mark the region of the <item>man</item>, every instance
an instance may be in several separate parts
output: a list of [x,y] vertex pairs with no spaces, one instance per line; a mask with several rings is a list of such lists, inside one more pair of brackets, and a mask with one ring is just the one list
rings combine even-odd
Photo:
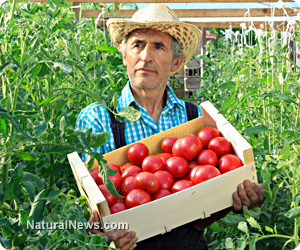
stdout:
[[[129,144],[183,123],[188,120],[185,103],[177,98],[168,85],[170,73],[177,71],[189,61],[199,46],[201,35],[199,29],[195,26],[178,21],[174,12],[166,6],[158,4],[153,4],[136,12],[131,20],[112,19],[108,21],[108,26],[113,42],[122,54],[124,64],[127,68],[129,81],[118,98],[117,112],[124,107],[132,106],[141,112],[141,116],[135,123],[122,119],[125,124],[123,142]],[[91,233],[107,236],[110,241],[114,241],[117,247],[123,250],[134,249],[152,250],[156,249],[169,250],[186,250],[207,249],[207,245],[203,237],[203,229],[215,221],[223,217],[231,210],[240,213],[244,205],[250,208],[261,206],[264,200],[264,196],[261,185],[255,184],[245,180],[233,195],[233,207],[219,212],[206,219],[196,221],[171,230],[171,232],[136,243],[138,235],[131,231],[118,230],[104,233],[91,229]],[[106,143],[95,151],[103,154],[122,146],[114,136],[111,123],[115,123],[114,119],[106,109],[96,104],[91,104],[80,113],[76,127],[84,129],[92,128],[94,133],[109,131],[110,135]],[[99,222],[97,213],[93,212],[89,222]],[[198,113],[201,117],[201,111],[198,106]]]

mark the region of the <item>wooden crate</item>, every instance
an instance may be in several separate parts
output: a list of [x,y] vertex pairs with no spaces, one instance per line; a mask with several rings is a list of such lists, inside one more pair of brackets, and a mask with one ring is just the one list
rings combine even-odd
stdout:
[[[257,177],[252,148],[249,144],[223,116],[218,111],[208,100],[200,105],[201,107],[203,116],[173,128],[139,141],[149,146],[149,154],[155,154],[161,152],[160,145],[162,139],[169,136],[178,137],[188,134],[197,134],[199,130],[205,127],[210,126],[218,128],[222,135],[229,140],[232,144],[234,152],[243,162],[244,166],[205,182],[171,195],[149,203],[111,215],[106,201],[81,160],[76,152],[67,155],[80,191],[82,195],[86,196],[91,209],[97,209],[101,218],[102,223],[118,223],[127,222],[130,230],[135,230],[140,241],[156,235],[165,233],[179,226],[200,218],[205,218],[216,212],[231,206],[233,202],[232,197],[232,193],[236,190],[239,183],[246,179],[257,182]],[[127,153],[129,145],[121,148],[104,155],[104,157],[109,163],[113,163],[119,165],[128,162]]]

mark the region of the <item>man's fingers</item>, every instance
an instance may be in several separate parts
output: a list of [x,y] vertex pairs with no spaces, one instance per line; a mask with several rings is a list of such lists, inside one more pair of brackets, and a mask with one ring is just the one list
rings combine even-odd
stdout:
[[248,197],[244,199],[248,199],[248,203],[244,204],[250,209],[251,209],[255,207],[259,204],[260,200],[260,199],[257,193],[256,192],[255,188],[255,184],[249,181],[250,180],[245,180],[243,184],[244,184],[245,190],[247,196]]
[[263,184],[254,184],[254,189],[257,194],[259,198],[259,201],[257,205],[258,206],[260,207],[263,203],[265,200],[265,198],[263,190]]
[[[135,232],[128,232],[128,235],[126,236],[130,237],[126,239],[130,240],[126,243],[125,244],[124,246],[119,249],[123,250],[131,250],[135,248],[136,246],[136,242],[138,239],[135,234]],[[124,237],[123,239],[125,239]]]
[[115,241],[113,242],[117,243],[115,242],[121,238],[125,237],[127,233],[127,230],[117,230],[115,231],[108,231],[107,234],[108,232],[107,238],[108,236],[108,241]]
[[243,206],[242,202],[237,192],[234,192],[233,195],[233,210],[235,213],[239,213],[242,210]]
[[[92,214],[88,221],[89,224],[98,223],[100,223],[100,219],[96,210],[95,209],[92,213]],[[87,229],[88,234],[89,233],[98,235],[103,236],[103,234],[99,228],[98,229],[93,226],[91,229]]]

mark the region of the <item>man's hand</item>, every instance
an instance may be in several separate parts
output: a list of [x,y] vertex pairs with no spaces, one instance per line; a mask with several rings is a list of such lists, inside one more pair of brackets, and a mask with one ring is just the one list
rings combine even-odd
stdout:
[[[118,249],[119,247],[120,249],[121,250],[131,250],[135,248],[137,239],[136,234],[134,231],[120,230],[104,232],[102,232],[98,229],[93,228],[93,229],[88,230],[88,234],[89,233],[97,235],[104,237],[108,237],[108,242],[113,241]],[[93,212],[88,222],[91,224],[94,223],[99,223],[100,221],[97,211],[93,211]]]
[[233,193],[233,212],[238,213],[242,213],[243,211],[243,206],[247,206],[249,208],[247,209],[252,209],[256,207],[261,207],[265,199],[262,184],[259,184],[253,183],[248,179],[243,181],[243,183],[239,184],[236,192]]

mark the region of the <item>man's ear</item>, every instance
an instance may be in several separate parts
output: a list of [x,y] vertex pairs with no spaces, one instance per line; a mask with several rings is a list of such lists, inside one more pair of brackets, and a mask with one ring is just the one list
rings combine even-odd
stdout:
[[180,52],[181,58],[176,58],[172,64],[171,70],[172,72],[176,72],[180,67],[184,59],[184,55],[185,54],[181,53]]
[[124,66],[127,66],[127,57],[124,55],[122,55],[122,58]]

